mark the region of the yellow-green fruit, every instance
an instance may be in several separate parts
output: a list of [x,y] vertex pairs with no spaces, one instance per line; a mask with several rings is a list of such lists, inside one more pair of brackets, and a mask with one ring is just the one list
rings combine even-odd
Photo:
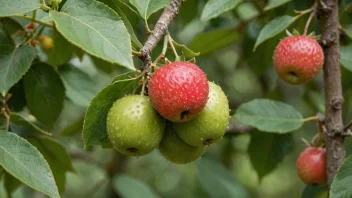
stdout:
[[209,81],[209,95],[207,103],[205,107],[199,115],[188,122],[182,123],[174,123],[173,125],[177,133],[182,140],[191,145],[195,146],[208,145],[214,143],[223,137],[228,126],[230,116],[229,115],[230,110],[229,109],[228,99],[222,90],[221,87]]
[[154,109],[147,96],[131,95],[117,100],[110,109],[107,118],[107,126],[108,136],[112,144],[117,150],[126,155],[137,156],[141,156],[149,153],[157,147],[162,138],[165,125],[165,121]]
[[192,146],[188,144],[181,140],[172,128],[171,126],[167,126],[165,130],[164,136],[162,140],[159,145],[159,149],[161,154],[168,160],[174,163],[179,164],[185,164],[194,161],[202,155],[203,151],[203,146],[197,146],[199,147]]

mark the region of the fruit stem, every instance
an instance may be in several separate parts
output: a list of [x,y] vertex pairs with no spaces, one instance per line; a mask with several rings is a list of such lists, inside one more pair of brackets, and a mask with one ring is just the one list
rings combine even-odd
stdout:
[[139,57],[143,56],[142,55],[142,54],[143,53],[132,50],[132,55]]
[[174,54],[176,57],[177,59],[179,57],[175,48],[172,42],[173,40],[171,37],[171,36],[167,30],[166,34],[168,38],[169,45],[170,45],[172,49]]
[[53,25],[49,23],[46,23],[46,22],[35,19],[34,19],[30,16],[25,15],[21,14],[16,14],[18,15],[14,15],[14,17],[17,17],[33,21],[33,22],[49,27],[53,27]]
[[143,76],[142,81],[142,89],[140,95],[143,96],[144,96],[145,90],[146,81]]
[[302,122],[313,121],[314,121],[318,120],[318,116],[311,116],[313,117],[309,117],[302,119]]
[[313,8],[313,10],[309,16],[309,17],[306,23],[303,34],[305,37],[307,34],[307,30],[308,32],[309,26],[310,24],[312,19],[316,12],[315,11],[316,9],[315,8],[316,4],[314,4],[312,10]]

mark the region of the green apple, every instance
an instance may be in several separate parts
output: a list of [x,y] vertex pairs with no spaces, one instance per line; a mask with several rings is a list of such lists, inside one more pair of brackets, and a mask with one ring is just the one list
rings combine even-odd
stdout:
[[209,95],[208,100],[205,107],[199,115],[193,119],[188,122],[182,123],[172,123],[175,130],[181,139],[187,143],[194,146],[208,145],[214,143],[223,137],[228,126],[229,120],[230,118],[229,113],[230,111],[227,97],[222,90],[220,86],[216,85],[215,83],[209,82]]
[[107,120],[107,130],[108,136],[113,146],[120,152],[126,155],[137,156],[141,156],[149,153],[155,149],[162,139],[165,126],[165,121],[154,109],[148,97],[146,96],[134,95],[130,95],[117,100],[112,106],[108,113]]
[[185,164],[194,161],[202,155],[203,151],[203,146],[197,146],[197,147],[189,145],[180,139],[173,129],[171,125],[167,126],[166,125],[164,136],[160,144],[159,145],[159,150],[162,155],[163,156],[168,160],[174,163],[179,164]]

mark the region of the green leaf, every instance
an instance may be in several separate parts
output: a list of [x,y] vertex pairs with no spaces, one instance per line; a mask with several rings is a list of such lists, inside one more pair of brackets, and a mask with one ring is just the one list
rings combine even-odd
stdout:
[[131,177],[127,175],[118,175],[113,178],[113,186],[116,192],[118,192],[122,197],[131,198],[157,198],[158,196],[148,185]]
[[289,105],[281,102],[265,99],[255,99],[249,102],[241,104],[237,110],[235,116],[241,123],[253,126],[254,127],[261,131],[275,133],[287,133],[295,130],[301,127],[303,123],[303,119],[301,113]]
[[3,25],[4,29],[6,29],[11,35],[17,32],[18,31],[24,31],[24,29],[22,25],[17,21],[12,18],[8,17],[4,18],[0,18],[0,21]]
[[96,83],[90,76],[79,69],[71,65],[66,64],[59,68],[59,73],[62,79],[66,89],[66,96],[74,103],[79,106],[83,106],[87,107],[98,91],[97,85]]
[[129,9],[127,5],[122,2],[115,0],[116,1],[106,0],[99,0],[101,1],[107,5],[112,8],[116,11],[123,21],[131,37],[132,45],[138,52],[143,46],[140,42],[135,34],[132,26],[128,18],[124,12],[122,11],[125,10],[125,11]]
[[245,198],[249,197],[249,196],[246,190],[238,180],[234,178],[231,172],[227,170],[224,166],[217,161],[206,158],[202,158],[197,161],[198,178],[201,186],[208,194],[210,198],[231,197],[241,198]]
[[328,198],[328,196],[323,197],[319,196],[320,194],[325,192],[328,193],[327,186],[306,186],[303,191],[301,197],[302,198]]
[[22,182],[34,189],[40,191],[49,196],[55,198],[60,198],[59,193],[51,170],[48,164],[45,160],[41,153],[26,140],[13,133],[5,131],[0,131],[0,165],[9,173],[18,179]]
[[147,20],[150,16],[152,14],[163,8],[168,5],[171,1],[172,0],[129,0],[129,1],[133,6],[137,8],[138,12],[139,12],[143,19]]
[[125,80],[120,80],[113,83],[104,88],[92,101],[89,106],[86,113],[84,121],[82,136],[85,148],[91,145],[99,145],[106,146],[110,144],[107,136],[106,123],[107,114],[109,110],[112,105],[116,100],[125,96],[132,93],[138,84],[140,79],[132,80],[128,76]]
[[183,54],[186,59],[191,59],[197,56],[199,56],[200,53],[199,52],[197,53],[193,52],[192,50],[188,48],[184,45],[182,45],[178,43],[173,40],[172,42],[174,45],[176,49],[177,50],[182,52],[182,56]]
[[[352,26],[349,26],[349,27],[342,29],[349,38],[352,39]],[[352,6],[351,7],[352,9]]]
[[4,31],[0,30],[0,45],[1,49],[0,54],[0,93],[4,94],[16,83],[17,83],[28,70],[34,58],[34,49],[27,45],[28,46],[15,47],[13,42],[11,38]]
[[279,17],[278,17],[269,22],[260,32],[255,44],[253,51],[255,51],[257,47],[265,41],[277,35],[283,31],[294,22],[297,18],[298,17],[286,16],[281,16]]
[[340,49],[340,61],[341,65],[345,67],[347,69],[352,72],[352,55],[351,57],[352,51],[352,45],[348,45],[350,46],[342,47]]
[[330,191],[330,198],[348,198],[352,197],[352,190],[351,186],[352,178],[352,156],[351,156],[346,159],[345,160],[340,167],[332,183]]
[[205,21],[216,17],[223,13],[233,9],[241,2],[243,1],[241,0],[208,0],[208,1],[205,6],[201,15],[201,20]]
[[44,63],[38,63],[33,65],[24,78],[24,83],[25,93],[27,101],[27,105],[32,114],[42,123],[48,128],[51,129],[55,123],[62,109],[65,95],[65,89],[60,77],[56,72],[51,66]]
[[[11,123],[10,128],[11,126],[11,131],[23,137],[26,137],[36,135],[51,135],[51,134],[41,129],[35,125],[26,118],[19,114],[15,113],[12,112],[10,115],[10,119]],[[22,130],[23,132],[22,128],[28,129],[24,132],[26,133],[21,133]],[[27,130],[29,130],[30,133],[29,134]]]
[[[9,194],[7,195],[11,195],[22,183],[22,182],[18,180],[18,179],[14,177],[10,174],[6,172],[5,173],[4,180],[4,184],[6,191]],[[10,197],[12,196],[8,196]]]
[[267,11],[280,6],[293,0],[269,0],[268,4],[264,7],[264,11]]
[[218,49],[229,45],[234,43],[235,42],[239,39],[239,35],[236,33],[234,29],[230,29],[226,30],[214,30],[216,31],[202,33],[196,36],[192,42],[191,41],[190,48],[194,51],[200,52],[201,56],[206,54],[214,51]]
[[266,175],[273,171],[290,151],[292,151],[293,145],[293,139],[292,134],[281,134],[265,133],[257,131],[251,132],[251,141],[248,150],[248,152],[252,165],[257,172],[260,180]]
[[63,64],[69,61],[73,56],[75,49],[75,47],[64,38],[58,31],[54,29],[54,30],[51,31],[51,36],[53,40],[54,46],[52,49],[44,50],[47,53],[48,57],[48,63],[54,66],[58,66]]
[[51,169],[57,185],[60,193],[64,192],[65,186],[66,172],[69,171],[74,172],[74,169],[72,165],[71,158],[66,150],[64,146],[57,142],[52,139],[49,138],[39,137],[35,138],[28,139],[28,140],[31,144],[37,148],[44,157],[48,163]]
[[131,52],[131,43],[129,34],[121,18],[110,8],[104,4],[93,0],[67,0],[60,12],[50,10],[50,16],[55,22],[58,30],[68,41],[81,48],[90,54],[101,58],[112,63],[116,63],[129,69],[134,69]]
[[25,93],[24,90],[23,79],[22,79],[14,85],[8,92],[11,96],[9,100],[8,99],[7,104],[11,111],[18,112],[22,110],[26,105]]
[[39,0],[2,0],[0,8],[0,17],[9,16],[25,13],[39,8],[40,6]]

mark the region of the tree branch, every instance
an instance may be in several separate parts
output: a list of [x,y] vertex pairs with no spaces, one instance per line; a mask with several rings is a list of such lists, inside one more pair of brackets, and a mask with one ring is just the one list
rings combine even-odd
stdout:
[[321,36],[321,42],[323,46],[325,58],[323,67],[324,73],[325,101],[325,109],[326,107],[325,120],[326,131],[324,134],[326,142],[327,156],[327,169],[328,183],[330,186],[339,167],[345,158],[344,137],[344,129],[342,117],[342,107],[344,100],[342,94],[340,63],[339,38],[338,25],[339,27],[338,14],[338,0],[320,0],[317,10],[318,18],[320,22],[322,35]]
[[234,136],[244,134],[251,132],[251,131],[255,129],[254,128],[248,125],[245,125],[240,123],[236,121],[231,120],[229,124],[229,126],[226,132],[226,135],[230,136]]
[[144,67],[144,72],[149,71],[150,65],[152,64],[150,54],[160,40],[166,32],[168,28],[168,26],[174,19],[177,15],[182,4],[184,0],[172,0],[170,4],[166,6],[162,14],[156,24],[152,33],[148,38],[146,42],[141,50],[142,55],[140,57],[143,63]]

